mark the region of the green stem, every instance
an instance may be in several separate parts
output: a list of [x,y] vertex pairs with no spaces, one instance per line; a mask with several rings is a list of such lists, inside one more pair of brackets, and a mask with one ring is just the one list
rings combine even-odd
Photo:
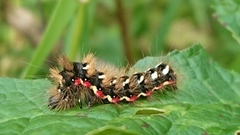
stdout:
[[83,36],[85,23],[86,16],[86,12],[88,5],[88,3],[86,2],[82,2],[79,7],[77,13],[76,20],[75,18],[73,29],[72,42],[70,42],[70,50],[68,51],[68,55],[70,59],[74,60],[76,57],[79,51],[79,49],[81,45],[81,41],[83,40]]

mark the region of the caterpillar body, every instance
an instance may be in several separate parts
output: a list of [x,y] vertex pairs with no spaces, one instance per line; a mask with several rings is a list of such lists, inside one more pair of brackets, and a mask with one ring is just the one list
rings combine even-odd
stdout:
[[74,107],[78,105],[81,109],[84,101],[87,105],[89,107],[96,103],[117,103],[121,101],[133,102],[141,96],[145,97],[149,97],[153,92],[157,90],[161,90],[167,86],[172,86],[173,88],[177,88],[176,85],[177,78],[176,74],[170,66],[164,63],[160,63],[153,68],[151,68],[143,72],[138,72],[131,75],[126,75],[124,70],[120,70],[100,61],[92,54],[88,54],[81,62],[71,62],[67,57],[63,55],[59,57],[58,62],[59,66],[63,68],[61,72],[56,68],[50,68],[50,74],[53,79],[54,87],[50,89],[49,94],[49,102],[48,106],[52,109],[63,110]]

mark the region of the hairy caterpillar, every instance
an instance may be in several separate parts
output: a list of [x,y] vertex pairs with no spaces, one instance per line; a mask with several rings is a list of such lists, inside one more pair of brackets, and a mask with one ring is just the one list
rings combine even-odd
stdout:
[[56,84],[49,92],[49,108],[53,109],[62,110],[74,107],[78,105],[81,109],[84,101],[87,105],[89,107],[96,103],[117,103],[121,101],[133,102],[141,96],[147,97],[151,95],[153,91],[158,90],[162,90],[163,87],[168,86],[172,86],[176,89],[176,74],[170,66],[164,63],[160,63],[153,68],[151,68],[143,72],[137,72],[130,76],[126,75],[124,70],[120,70],[100,61],[92,54],[88,54],[81,62],[72,62],[65,56],[60,56],[58,60],[58,64],[64,69],[60,71],[56,68],[51,68],[50,73],[54,83]]

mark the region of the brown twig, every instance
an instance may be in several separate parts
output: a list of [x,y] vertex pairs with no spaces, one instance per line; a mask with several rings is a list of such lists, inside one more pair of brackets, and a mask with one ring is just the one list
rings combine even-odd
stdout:
[[116,0],[117,14],[117,16],[119,23],[121,31],[121,33],[123,44],[124,52],[127,60],[130,66],[131,65],[133,64],[132,52],[131,50],[132,48],[130,40],[129,30],[128,25],[126,14],[122,1],[123,0]]

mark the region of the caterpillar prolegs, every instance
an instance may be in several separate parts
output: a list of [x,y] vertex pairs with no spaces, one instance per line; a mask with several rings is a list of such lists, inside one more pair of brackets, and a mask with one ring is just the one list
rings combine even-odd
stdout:
[[124,70],[120,70],[113,67],[105,63],[100,61],[92,54],[88,54],[81,62],[71,62],[67,57],[63,55],[59,57],[58,62],[59,66],[63,68],[61,72],[56,68],[51,68],[50,73],[54,83],[56,84],[49,92],[49,102],[48,106],[52,109],[62,110],[74,107],[78,105],[81,109],[84,101],[87,105],[89,107],[96,103],[117,103],[121,101],[133,102],[141,96],[145,97],[149,97],[155,90],[161,90],[167,86],[172,86],[176,89],[176,74],[170,66],[164,63],[160,63],[153,68],[151,68],[143,72],[138,72],[131,75],[126,75]]

